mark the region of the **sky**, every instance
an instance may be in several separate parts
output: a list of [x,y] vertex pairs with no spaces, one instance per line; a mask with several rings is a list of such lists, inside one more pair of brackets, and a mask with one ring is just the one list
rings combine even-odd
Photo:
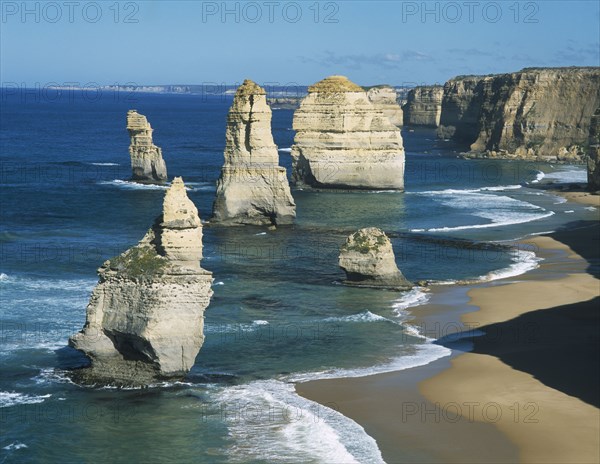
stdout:
[[2,0],[0,24],[0,83],[4,86],[18,84],[22,86],[74,83],[81,85],[133,84],[137,85],[174,84],[237,83],[248,77],[262,84],[311,84],[331,74],[341,74],[362,85],[388,84],[409,85],[442,83],[455,75],[509,72],[532,66],[600,66],[600,1],[451,1],[433,2],[411,1],[305,1],[208,2],[194,1],[83,1],[27,2]]

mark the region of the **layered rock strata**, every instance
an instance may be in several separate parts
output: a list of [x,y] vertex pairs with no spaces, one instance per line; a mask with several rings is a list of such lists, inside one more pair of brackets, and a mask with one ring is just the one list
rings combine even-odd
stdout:
[[404,190],[404,150],[400,131],[369,98],[363,89],[342,76],[331,76],[309,87],[308,94],[294,114],[293,127],[296,132],[292,153],[293,172],[292,181],[298,186],[304,187],[354,189],[387,189]]
[[397,102],[397,95],[396,91],[393,87],[385,85],[381,86],[377,86],[370,88],[367,92],[367,97],[371,103],[372,103],[389,119],[391,123],[398,127],[402,127],[403,123],[403,110]]
[[403,275],[397,266],[391,242],[384,232],[377,228],[364,228],[350,235],[341,249],[339,257],[339,266],[345,271],[347,279],[344,283],[349,285],[406,290],[413,286]]
[[69,345],[85,354],[91,361],[91,366],[77,371],[74,375],[86,383],[125,385],[144,385],[160,379],[184,377],[193,365],[204,340],[203,330],[204,312],[209,303],[211,295],[212,274],[199,266],[202,255],[202,225],[195,206],[188,198],[181,178],[176,178],[165,195],[162,214],[138,244],[116,257],[106,261],[98,271],[99,282],[93,291],[87,309],[84,329],[70,338]]
[[600,191],[600,106],[595,112],[591,119],[589,138],[589,146],[587,163],[588,171],[588,186],[590,191]]
[[250,224],[257,225],[276,225],[292,223],[295,217],[295,204],[291,194],[285,168],[279,165],[279,155],[271,133],[271,110],[267,104],[265,90],[250,80],[246,80],[237,90],[227,118],[225,162],[218,180],[216,197],[213,207],[212,222],[228,225]]
[[514,73],[479,77],[475,76],[453,79],[445,85],[439,134],[443,137],[451,137],[470,146],[471,156],[511,158],[557,162],[583,162],[588,144],[589,126],[592,114],[600,104],[600,68],[575,68],[530,68]]
[[143,182],[164,182],[167,178],[167,172],[166,165],[162,157],[162,152],[160,148],[153,144],[152,135],[153,129],[145,116],[140,114],[135,110],[129,110],[127,114],[127,128],[131,140],[129,150],[131,160],[132,172],[132,180]]
[[432,86],[422,86],[416,87],[408,92],[406,104],[402,108],[404,112],[404,125],[410,126],[439,127],[442,109],[442,100],[444,92],[443,86],[437,85]]

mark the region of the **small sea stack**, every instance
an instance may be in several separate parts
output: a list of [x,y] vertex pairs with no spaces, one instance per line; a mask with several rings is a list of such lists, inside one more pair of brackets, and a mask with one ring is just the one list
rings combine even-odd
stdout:
[[291,154],[293,166],[292,181],[300,187],[347,189],[382,189],[403,190],[405,157],[400,129],[391,122],[379,106],[370,101],[364,89],[343,76],[331,76],[307,88],[308,94],[294,114],[293,127],[296,132]]
[[377,228],[362,228],[349,236],[340,251],[339,260],[339,265],[346,273],[345,284],[349,285],[400,290],[407,290],[413,287],[412,283],[408,281],[397,267],[394,254],[390,240],[383,231]]
[[273,139],[271,129],[272,112],[267,103],[265,90],[247,78],[237,90],[227,118],[225,160],[217,186],[216,198],[213,205],[213,215],[210,222],[226,225],[274,225],[291,224],[296,216],[296,206],[290,190],[285,168],[280,166],[278,151]]
[[167,170],[166,165],[162,157],[162,149],[153,144],[152,135],[153,129],[145,116],[138,113],[136,109],[127,111],[127,129],[131,138],[129,150],[132,168],[132,180],[147,183],[161,183],[167,180]]
[[202,250],[202,226],[196,207],[187,196],[182,178],[175,178],[164,199],[163,211],[140,242],[120,255],[105,262],[98,271],[99,282],[93,291],[87,308],[86,321],[82,331],[72,336],[69,341],[70,346],[83,352],[91,361],[92,366],[74,371],[73,378],[87,384],[146,385],[157,380],[184,377],[191,368],[203,343],[204,310],[208,306],[212,293],[212,273],[201,268]]

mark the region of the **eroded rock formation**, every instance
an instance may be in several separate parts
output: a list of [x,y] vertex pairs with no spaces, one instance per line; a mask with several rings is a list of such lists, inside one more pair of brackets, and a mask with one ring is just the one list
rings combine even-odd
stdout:
[[132,179],[136,181],[145,182],[164,182],[167,178],[167,171],[165,163],[162,157],[162,152],[160,148],[153,144],[152,135],[153,129],[145,116],[140,114],[135,110],[129,110],[127,114],[127,127],[131,140],[129,150],[131,159],[132,171]]
[[437,85],[431,86],[422,86],[416,87],[408,92],[406,104],[403,106],[404,116],[404,125],[413,126],[438,127],[440,122],[442,103],[442,99],[444,92],[443,86]]
[[237,90],[227,118],[225,161],[217,186],[217,190],[211,222],[230,224],[275,225],[292,223],[295,217],[295,204],[291,194],[285,168],[280,166],[277,147],[274,143],[271,131],[271,110],[267,104],[265,90],[250,80],[246,80]]
[[595,112],[591,119],[589,138],[589,146],[587,162],[588,172],[588,188],[592,191],[600,191],[600,106]]
[[367,96],[370,102],[374,104],[389,119],[391,123],[398,127],[402,127],[403,123],[403,110],[397,102],[397,95],[396,91],[393,87],[385,85],[381,85],[370,88],[367,92]]
[[365,91],[359,86],[342,76],[331,76],[309,87],[308,94],[294,114],[293,127],[296,131],[292,154],[293,171],[292,180],[296,185],[320,188],[368,189],[389,189],[402,190],[404,186],[404,150],[400,131],[383,113],[377,106],[370,102]]
[[583,162],[588,143],[589,127],[592,114],[600,104],[600,68],[530,68],[514,73],[480,77],[475,76],[453,79],[445,85],[439,134],[444,137],[452,136],[456,140],[470,145],[471,155],[478,157],[494,157],[528,159],[543,161]]
[[397,267],[391,242],[384,232],[377,228],[363,228],[350,235],[341,249],[339,259],[339,265],[345,272],[347,277],[346,284],[359,286],[387,288],[404,290],[412,288],[412,284],[405,278]]
[[70,338],[69,345],[81,351],[91,359],[91,367],[82,369],[75,373],[83,382],[122,385],[144,385],[163,378],[181,378],[190,370],[203,343],[204,310],[208,306],[211,295],[212,274],[199,266],[202,255],[202,225],[195,206],[188,198],[182,178],[175,178],[164,199],[163,213],[138,244],[116,257],[106,261],[98,271],[100,281],[93,291],[87,309],[84,329]]

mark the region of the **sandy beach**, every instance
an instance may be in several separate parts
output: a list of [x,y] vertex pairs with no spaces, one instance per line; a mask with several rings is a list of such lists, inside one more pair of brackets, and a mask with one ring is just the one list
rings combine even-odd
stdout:
[[[526,240],[522,245],[544,259],[539,268],[518,277],[450,290],[440,289],[431,302],[436,304],[415,308],[414,313],[423,325],[439,320],[452,320],[482,331],[481,335],[457,341],[448,336],[437,341],[453,349],[453,354],[428,365],[402,371],[354,379],[320,380],[297,385],[298,393],[317,402],[334,404],[337,409],[363,426],[376,440],[386,462],[480,462],[592,463],[600,461],[599,356],[599,329],[600,281],[598,275],[600,240],[599,222],[572,223],[567,230]],[[597,206],[600,197],[582,192],[556,192],[577,203]],[[456,308],[462,306],[462,315]]]

